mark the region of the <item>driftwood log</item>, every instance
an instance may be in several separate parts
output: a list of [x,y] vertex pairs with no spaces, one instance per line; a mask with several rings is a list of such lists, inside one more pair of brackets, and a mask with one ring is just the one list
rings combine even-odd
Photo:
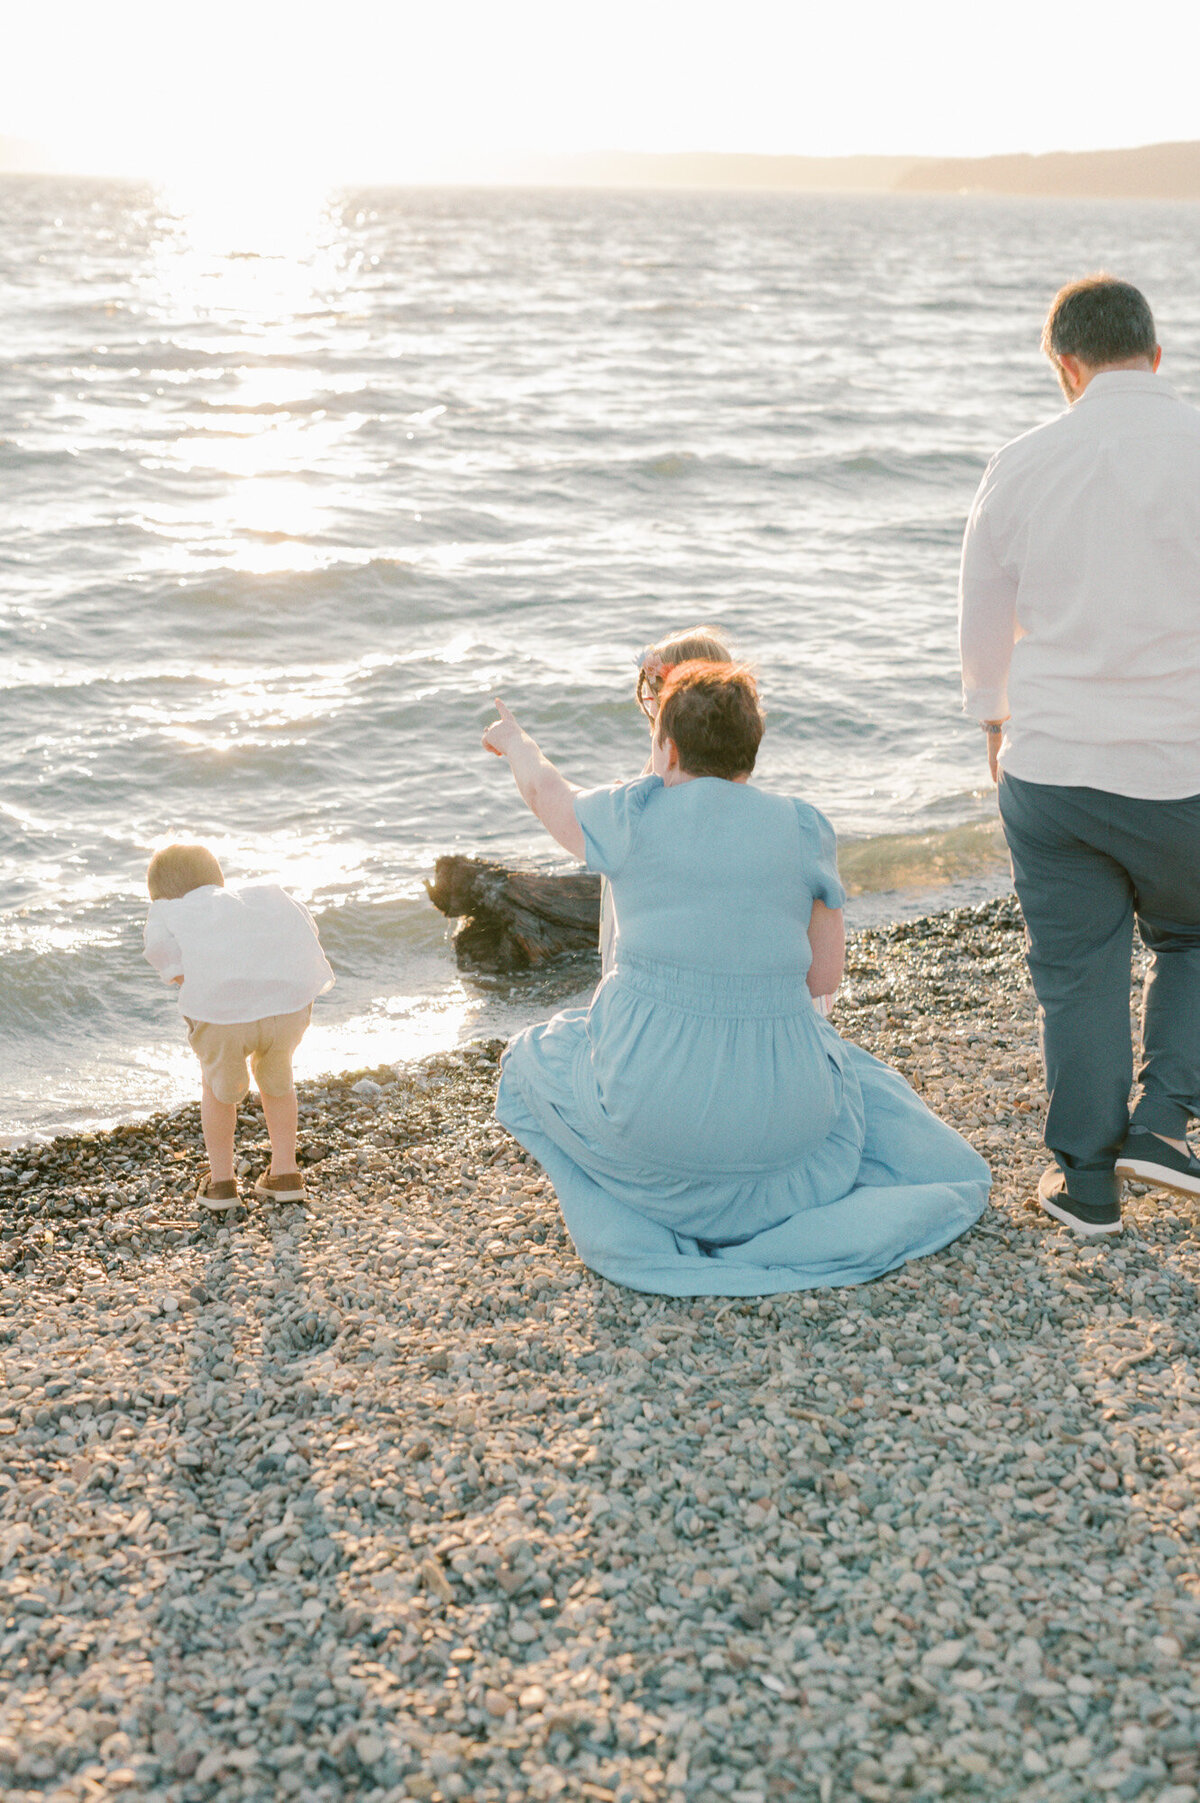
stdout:
[[491,974],[527,970],[559,956],[597,950],[600,910],[600,877],[584,870],[558,874],[522,869],[485,859],[448,855],[437,858],[434,879],[425,883],[430,899],[440,912],[459,921],[452,938],[459,967]]

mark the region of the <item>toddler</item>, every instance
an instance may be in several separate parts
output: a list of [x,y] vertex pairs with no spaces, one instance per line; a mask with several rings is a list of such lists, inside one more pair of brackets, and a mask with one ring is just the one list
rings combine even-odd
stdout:
[[236,1207],[239,1197],[234,1171],[234,1138],[238,1103],[249,1093],[248,1057],[257,1083],[271,1145],[270,1168],[255,1181],[256,1193],[277,1201],[302,1201],[305,1186],[296,1166],[297,1104],[291,1060],[310,1020],[314,998],[331,987],[335,978],[320,948],[316,926],[307,910],[275,884],[248,885],[228,891],[218,859],[204,846],[174,844],[156,853],[148,866],[147,883],[151,901],[145,929],[145,955],[166,982],[180,986],[179,1005],[202,1070],[201,1122],[209,1164],[196,1193],[202,1207],[220,1213]]

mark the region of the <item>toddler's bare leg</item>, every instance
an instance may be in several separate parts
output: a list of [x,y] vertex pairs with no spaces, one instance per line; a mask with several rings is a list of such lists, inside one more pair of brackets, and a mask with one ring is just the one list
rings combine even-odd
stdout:
[[202,1085],[201,1122],[212,1182],[232,1181],[234,1173],[234,1143],[237,1109],[236,1104],[219,1101],[205,1080]]
[[292,1089],[287,1095],[269,1095],[260,1089],[260,1099],[267,1125],[272,1151],[270,1175],[290,1174],[296,1171],[298,1111],[296,1091]]

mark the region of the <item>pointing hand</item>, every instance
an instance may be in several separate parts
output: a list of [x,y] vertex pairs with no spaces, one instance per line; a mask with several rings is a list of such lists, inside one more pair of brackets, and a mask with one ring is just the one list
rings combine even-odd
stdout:
[[482,738],[483,747],[497,756],[506,756],[514,745],[522,736],[522,730],[509,710],[502,701],[497,698],[494,703],[500,718],[488,727]]

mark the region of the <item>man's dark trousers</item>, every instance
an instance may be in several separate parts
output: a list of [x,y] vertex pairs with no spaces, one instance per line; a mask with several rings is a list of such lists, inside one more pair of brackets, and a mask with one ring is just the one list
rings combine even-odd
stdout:
[[1103,1205],[1120,1194],[1113,1167],[1130,1123],[1128,1107],[1133,1072],[1129,1002],[1133,919],[1153,960],[1144,994],[1143,1053],[1134,1123],[1166,1137],[1183,1139],[1191,1116],[1200,1114],[1200,797],[1160,801],[1124,797],[1099,790],[1027,782],[1004,773],[999,784],[1000,811],[1029,938],[1028,962],[1038,1001],[1049,1104],[1044,1136],[1076,1200]]

